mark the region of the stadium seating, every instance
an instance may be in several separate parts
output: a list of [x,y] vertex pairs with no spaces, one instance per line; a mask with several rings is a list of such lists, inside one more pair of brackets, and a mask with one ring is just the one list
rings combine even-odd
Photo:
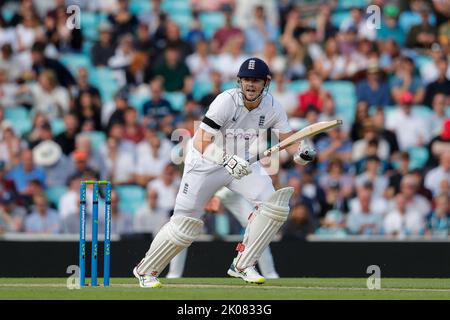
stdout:
[[335,27],[339,28],[343,21],[344,21],[351,17],[351,15],[349,11],[336,11],[331,14],[331,22]]
[[59,209],[59,201],[62,196],[67,192],[68,188],[65,186],[55,186],[53,187],[48,187],[45,192],[47,196],[49,203],[50,203],[58,209]]
[[230,80],[232,81],[227,81],[223,83],[222,82],[221,90],[227,90],[231,89],[236,88],[237,84],[238,83],[234,80]]
[[53,135],[55,136],[65,131],[65,124],[63,119],[61,118],[55,118],[50,120],[50,123],[52,130]]
[[145,103],[146,102],[150,99],[150,95],[148,93],[146,94],[141,94],[131,93],[129,99],[129,104],[133,107],[138,111],[139,116],[142,116],[143,114],[143,107]]
[[99,67],[95,68],[91,68],[89,74],[89,80],[92,85],[96,87],[100,90],[101,97],[104,103],[113,100],[114,94],[120,89],[120,85],[114,71],[108,68],[104,67]]
[[79,53],[65,53],[67,54],[62,54],[59,59],[61,63],[69,69],[74,76],[78,73],[78,69],[81,68],[91,69],[92,67],[90,56],[85,54]]
[[193,95],[196,100],[200,100],[200,99],[211,91],[213,87],[211,82],[194,81],[193,91]]
[[184,105],[186,101],[186,97],[184,93],[180,92],[167,92],[164,94],[164,98],[168,100],[171,104],[174,109],[180,111],[184,109]]
[[225,20],[224,15],[222,12],[202,12],[199,16],[200,21],[203,28],[203,30],[207,39],[210,39],[213,35],[216,30],[221,27],[225,24]]
[[170,19],[178,25],[180,29],[181,37],[185,38],[189,30],[190,25],[192,20],[192,16],[190,13],[168,12]]
[[129,9],[131,13],[138,16],[144,14],[150,13],[152,9],[152,5],[151,1],[145,0],[131,0],[129,3]]
[[291,82],[286,85],[286,89],[295,93],[298,94],[308,89],[309,85],[308,81],[306,80],[296,80]]
[[89,138],[91,142],[91,146],[93,150],[98,150],[105,144],[106,140],[106,136],[105,132],[101,131],[88,131],[90,132],[85,132],[82,134],[86,134]]
[[15,132],[19,137],[26,133],[30,131],[32,127],[32,121],[29,112],[25,107],[21,106],[15,106],[17,107],[5,108],[5,119],[11,122]]
[[366,7],[369,3],[369,1],[367,0],[339,0],[337,4],[337,5],[336,9],[341,10],[348,10],[353,7],[357,7],[361,8]]
[[119,199],[119,210],[123,211],[130,214],[135,214],[138,208],[145,203],[146,199],[146,195],[145,190],[141,187],[134,185],[119,185],[115,187],[115,191],[116,189]]
[[176,14],[180,14],[191,15],[192,11],[190,1],[180,0],[166,0],[161,3],[161,7],[163,11],[170,13]]
[[419,168],[423,168],[428,160],[429,156],[429,153],[426,147],[413,147],[408,150],[409,157],[410,155],[410,160],[409,169],[411,170]]

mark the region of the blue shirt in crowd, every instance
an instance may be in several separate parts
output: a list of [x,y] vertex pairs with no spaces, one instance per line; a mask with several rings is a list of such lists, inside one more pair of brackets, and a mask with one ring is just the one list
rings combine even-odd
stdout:
[[38,180],[45,188],[45,180],[46,176],[43,168],[36,166],[29,172],[25,172],[23,164],[18,164],[11,169],[6,175],[7,179],[13,180],[19,193],[22,193],[27,186],[29,182],[33,180]]

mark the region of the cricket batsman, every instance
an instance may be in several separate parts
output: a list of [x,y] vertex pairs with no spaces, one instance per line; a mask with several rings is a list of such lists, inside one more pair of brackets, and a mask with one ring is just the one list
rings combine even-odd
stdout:
[[[249,283],[263,284],[266,280],[255,268],[256,263],[281,227],[287,219],[289,212],[289,201],[294,189],[290,187],[275,190],[270,177],[258,162],[252,164],[248,162],[250,145],[256,141],[261,130],[272,130],[279,133],[279,139],[283,140],[294,133],[289,125],[287,115],[283,108],[268,91],[271,78],[269,68],[265,62],[257,58],[248,58],[240,67],[237,77],[237,88],[224,91],[212,102],[199,127],[191,140],[185,163],[183,175],[177,196],[173,215],[168,223],[156,234],[145,256],[134,269],[133,273],[143,288],[156,288],[161,286],[158,276],[178,253],[192,244],[203,229],[202,217],[206,203],[220,188],[225,187],[243,196],[257,207],[249,218],[243,241],[237,247],[238,253],[227,272],[231,276],[240,278]],[[304,142],[298,142],[285,149],[292,155],[295,162],[304,165],[315,159],[316,151]]]

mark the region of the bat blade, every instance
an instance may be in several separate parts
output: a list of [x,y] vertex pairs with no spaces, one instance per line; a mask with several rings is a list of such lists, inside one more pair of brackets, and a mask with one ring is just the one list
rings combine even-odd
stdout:
[[252,157],[247,161],[250,163],[254,163],[260,159],[271,155],[272,153],[280,151],[301,140],[303,140],[313,136],[341,125],[343,124],[343,120],[337,119],[339,120],[324,121],[312,124],[298,131],[276,145],[264,151],[259,154]]

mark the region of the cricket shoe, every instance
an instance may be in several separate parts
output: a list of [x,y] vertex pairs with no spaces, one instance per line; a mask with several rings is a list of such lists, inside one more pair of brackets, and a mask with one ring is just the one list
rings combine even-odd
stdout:
[[241,278],[245,281],[249,283],[262,284],[266,281],[264,277],[258,273],[258,272],[255,267],[256,266],[252,266],[248,267],[241,271],[238,270],[235,265],[235,261],[233,261],[233,262],[228,270],[227,274],[232,277]]
[[136,266],[133,270],[133,273],[135,277],[139,280],[139,283],[140,287],[145,288],[159,288],[162,286],[160,282],[156,277],[148,275],[139,275],[137,271],[137,267]]

